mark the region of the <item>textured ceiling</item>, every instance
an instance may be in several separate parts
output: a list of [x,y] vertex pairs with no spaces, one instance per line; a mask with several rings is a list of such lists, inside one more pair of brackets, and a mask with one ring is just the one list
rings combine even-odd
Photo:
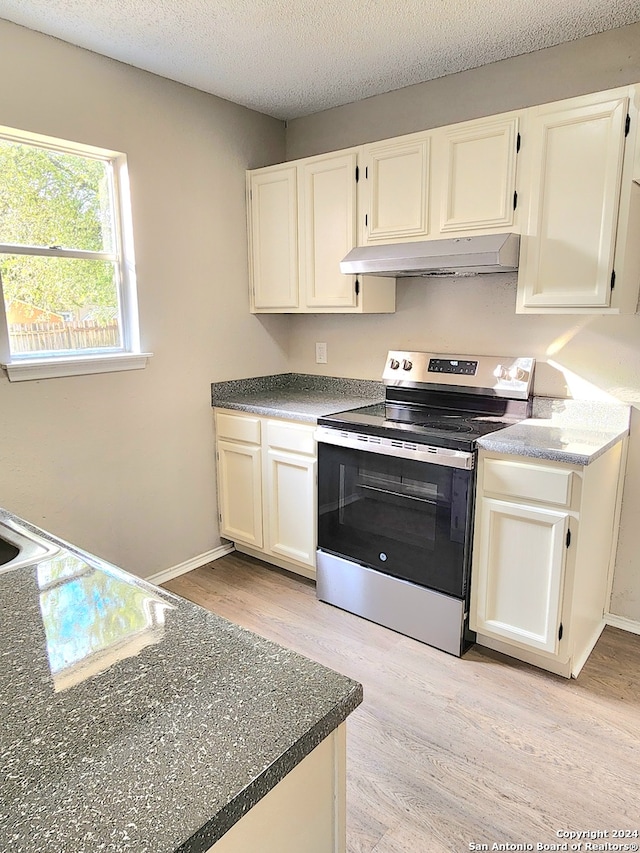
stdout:
[[282,119],[293,118],[388,91],[621,26],[640,20],[640,0],[107,0],[0,0],[0,17]]

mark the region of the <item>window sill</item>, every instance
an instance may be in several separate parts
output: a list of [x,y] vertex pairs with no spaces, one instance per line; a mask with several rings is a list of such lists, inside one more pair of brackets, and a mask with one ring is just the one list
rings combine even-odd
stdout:
[[1,364],[11,382],[44,379],[130,370],[146,368],[149,359],[154,353],[118,353],[108,354],[39,359],[33,358],[17,360]]

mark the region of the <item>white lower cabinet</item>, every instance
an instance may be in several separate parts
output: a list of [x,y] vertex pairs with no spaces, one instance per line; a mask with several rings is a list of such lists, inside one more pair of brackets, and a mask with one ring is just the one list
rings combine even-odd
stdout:
[[555,654],[558,648],[561,613],[561,595],[564,575],[569,514],[564,512],[487,498],[482,502],[480,522],[483,552],[479,564],[485,571],[479,571],[476,610],[476,630],[487,631],[498,637],[523,643],[530,647]]
[[315,504],[314,493],[316,478],[316,459],[269,448],[267,455],[267,476],[266,487],[268,526],[268,539],[271,552],[285,558],[295,560],[310,566],[315,565],[315,544],[314,529],[308,520],[315,516]]
[[619,485],[624,443],[620,442],[587,467],[480,452],[472,574],[470,622],[478,643],[564,676],[577,676],[602,631],[609,590],[609,579],[617,537],[616,515],[619,509]]
[[267,853],[346,853],[346,724],[343,723],[327,737],[287,775],[261,799],[210,848],[206,853],[245,853],[252,851]]
[[290,421],[254,416],[235,411],[215,409],[220,535],[233,541],[237,549],[308,577],[315,578],[316,516],[316,448],[313,426]]
[[223,535],[233,540],[239,539],[260,548],[263,544],[262,498],[261,479],[261,447],[219,439],[217,453],[219,480],[225,486],[220,491],[220,511],[224,524]]

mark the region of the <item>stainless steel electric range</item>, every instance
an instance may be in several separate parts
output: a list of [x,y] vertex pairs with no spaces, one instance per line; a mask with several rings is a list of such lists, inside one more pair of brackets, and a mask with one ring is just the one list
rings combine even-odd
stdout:
[[530,416],[534,359],[390,351],[384,368],[385,402],[322,417],[318,421],[318,519],[317,598],[458,656],[476,639],[468,627],[468,612],[477,439]]

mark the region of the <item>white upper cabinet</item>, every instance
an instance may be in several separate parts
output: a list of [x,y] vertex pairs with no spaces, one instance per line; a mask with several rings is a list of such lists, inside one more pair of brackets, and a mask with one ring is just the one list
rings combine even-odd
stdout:
[[356,306],[355,277],[344,275],[340,272],[339,263],[356,244],[356,176],[357,156],[354,151],[340,156],[332,156],[313,159],[300,165],[301,220],[299,229],[302,279],[305,293],[305,304],[311,308],[352,308]]
[[[633,188],[637,110],[629,96],[634,92],[628,88],[606,92],[538,107],[529,111],[526,165],[530,190],[527,228],[522,238],[518,290],[518,312],[551,313],[635,310],[638,283],[630,285],[636,292],[629,298],[629,286],[625,280],[634,278],[633,247],[628,245],[628,230],[632,207],[638,205],[637,190]],[[638,234],[630,243],[638,243]]]
[[413,134],[409,136],[364,146],[362,157],[364,172],[362,185],[367,189],[367,201],[361,206],[364,210],[364,227],[362,244],[372,244],[403,240],[427,239],[429,235],[430,165],[430,147],[431,139],[429,134]]
[[404,242],[444,237],[518,229],[514,210],[519,123],[523,120],[521,112],[462,123],[425,133],[414,134],[364,146],[362,158],[364,170],[360,200],[362,230],[360,241],[364,245],[388,242]]
[[640,286],[640,186],[640,84],[417,133],[249,172],[248,185],[251,310],[255,312],[324,313],[389,313],[395,310],[395,279],[347,275],[340,274],[339,263],[355,245],[376,245],[507,232],[521,234],[516,310],[520,313],[636,313]]
[[339,263],[357,243],[357,185],[356,172],[359,148],[305,159],[283,166],[268,167],[247,172],[251,311],[255,313],[390,313],[395,311],[395,279],[348,276],[340,272]]
[[249,256],[252,285],[252,306],[256,309],[267,308],[296,309],[299,301],[297,222],[298,217],[297,196],[297,174],[295,166],[265,168],[248,173],[249,217]]
[[514,230],[516,206],[516,167],[519,144],[518,128],[520,115],[513,115],[479,120],[443,129],[435,136],[434,162],[438,162],[441,183],[439,194],[439,230],[442,236],[481,232]]

